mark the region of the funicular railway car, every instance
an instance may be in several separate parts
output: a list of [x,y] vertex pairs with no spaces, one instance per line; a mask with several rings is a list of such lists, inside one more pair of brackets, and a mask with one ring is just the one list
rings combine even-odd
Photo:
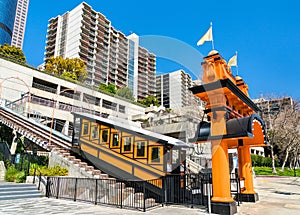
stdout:
[[87,159],[102,171],[116,178],[130,180],[144,180],[157,179],[167,175],[185,173],[185,161],[187,144],[177,139],[146,130],[133,125],[129,121],[118,119],[106,118],[85,113],[74,113],[73,149],[79,154]]

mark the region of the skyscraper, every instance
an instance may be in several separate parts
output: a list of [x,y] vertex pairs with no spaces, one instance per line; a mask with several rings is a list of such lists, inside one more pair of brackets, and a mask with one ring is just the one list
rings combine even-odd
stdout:
[[155,78],[156,60],[155,55],[150,53],[145,49],[139,46],[138,35],[132,35],[128,38],[121,32],[117,30],[112,26],[110,21],[102,14],[94,10],[87,4],[83,2],[72,10],[49,20],[45,54],[45,62],[51,57],[61,56],[65,58],[80,58],[86,62],[88,72],[88,76],[86,80],[86,84],[97,87],[101,84],[114,84],[119,88],[127,85],[132,91],[136,99],[141,99],[150,94],[153,94],[155,90]]
[[26,24],[27,14],[28,10],[29,0],[17,0],[16,12],[14,21],[14,25],[13,29],[11,45],[18,47],[22,49],[23,45],[24,36]]
[[128,82],[128,86],[132,91],[135,96],[138,100],[145,98],[148,95],[154,95],[155,93],[156,81],[155,83],[156,67],[156,56],[148,51],[148,50],[144,48],[139,46],[139,36],[133,33],[127,37],[129,40],[129,57]]
[[156,94],[158,98],[160,104],[167,108],[177,108],[191,105],[196,104],[196,100],[197,101],[195,97],[189,89],[189,88],[193,86],[193,83],[191,79],[191,76],[182,70],[179,70],[165,74],[157,76],[156,77]]
[[1,10],[0,17],[0,43],[1,45],[6,44],[11,44],[13,30],[15,13],[16,11],[17,0],[0,0],[0,12]]

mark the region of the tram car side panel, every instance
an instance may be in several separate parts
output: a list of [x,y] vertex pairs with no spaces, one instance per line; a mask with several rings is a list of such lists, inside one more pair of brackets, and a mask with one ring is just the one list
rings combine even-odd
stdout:
[[[74,114],[74,121],[79,121],[78,118],[80,118],[79,137],[77,137],[81,155],[85,157],[101,170],[115,177],[126,179],[139,179],[146,180],[159,178],[172,172],[167,168],[167,160],[170,156],[166,154],[173,146],[169,139],[164,139],[162,135],[154,136],[156,135],[142,133],[143,129],[138,128],[138,132],[129,126],[119,124],[115,126],[115,122],[100,117],[94,118],[92,115]],[[180,150],[182,148],[177,146],[175,147]],[[183,148],[186,147],[183,143]],[[175,139],[173,140],[180,141]]]

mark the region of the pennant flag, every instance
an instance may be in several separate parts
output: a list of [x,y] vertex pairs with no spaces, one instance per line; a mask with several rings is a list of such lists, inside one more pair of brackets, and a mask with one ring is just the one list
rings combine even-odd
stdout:
[[203,35],[197,43],[197,46],[203,45],[205,43],[203,42],[209,41],[213,41],[212,29],[212,25],[211,25],[207,32]]
[[231,66],[229,67],[233,66],[237,66],[237,55],[236,53],[233,57],[232,56],[228,62],[228,66]]

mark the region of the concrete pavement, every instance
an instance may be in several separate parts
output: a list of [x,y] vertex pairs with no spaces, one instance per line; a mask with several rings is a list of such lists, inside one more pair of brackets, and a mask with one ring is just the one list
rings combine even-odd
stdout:
[[[44,198],[15,200],[13,201],[8,200],[4,201],[0,201],[0,215],[10,215],[14,214],[27,215],[63,214],[67,215],[80,214],[99,215],[97,214],[113,215],[129,215],[133,214],[156,215],[162,214],[175,215],[209,214],[203,209],[194,209],[172,206],[160,207],[144,212],[146,213],[133,210],[129,210],[103,206],[65,200]],[[238,214],[245,215],[279,215],[283,214],[298,215],[300,214],[300,178],[286,177],[257,177],[255,180],[256,190],[259,194],[260,201],[253,203],[243,203],[238,208]]]
[[259,201],[255,203],[242,203],[240,207],[238,207],[238,214],[247,215],[281,215],[300,215],[300,177],[257,177],[255,180],[255,188],[259,195]]

